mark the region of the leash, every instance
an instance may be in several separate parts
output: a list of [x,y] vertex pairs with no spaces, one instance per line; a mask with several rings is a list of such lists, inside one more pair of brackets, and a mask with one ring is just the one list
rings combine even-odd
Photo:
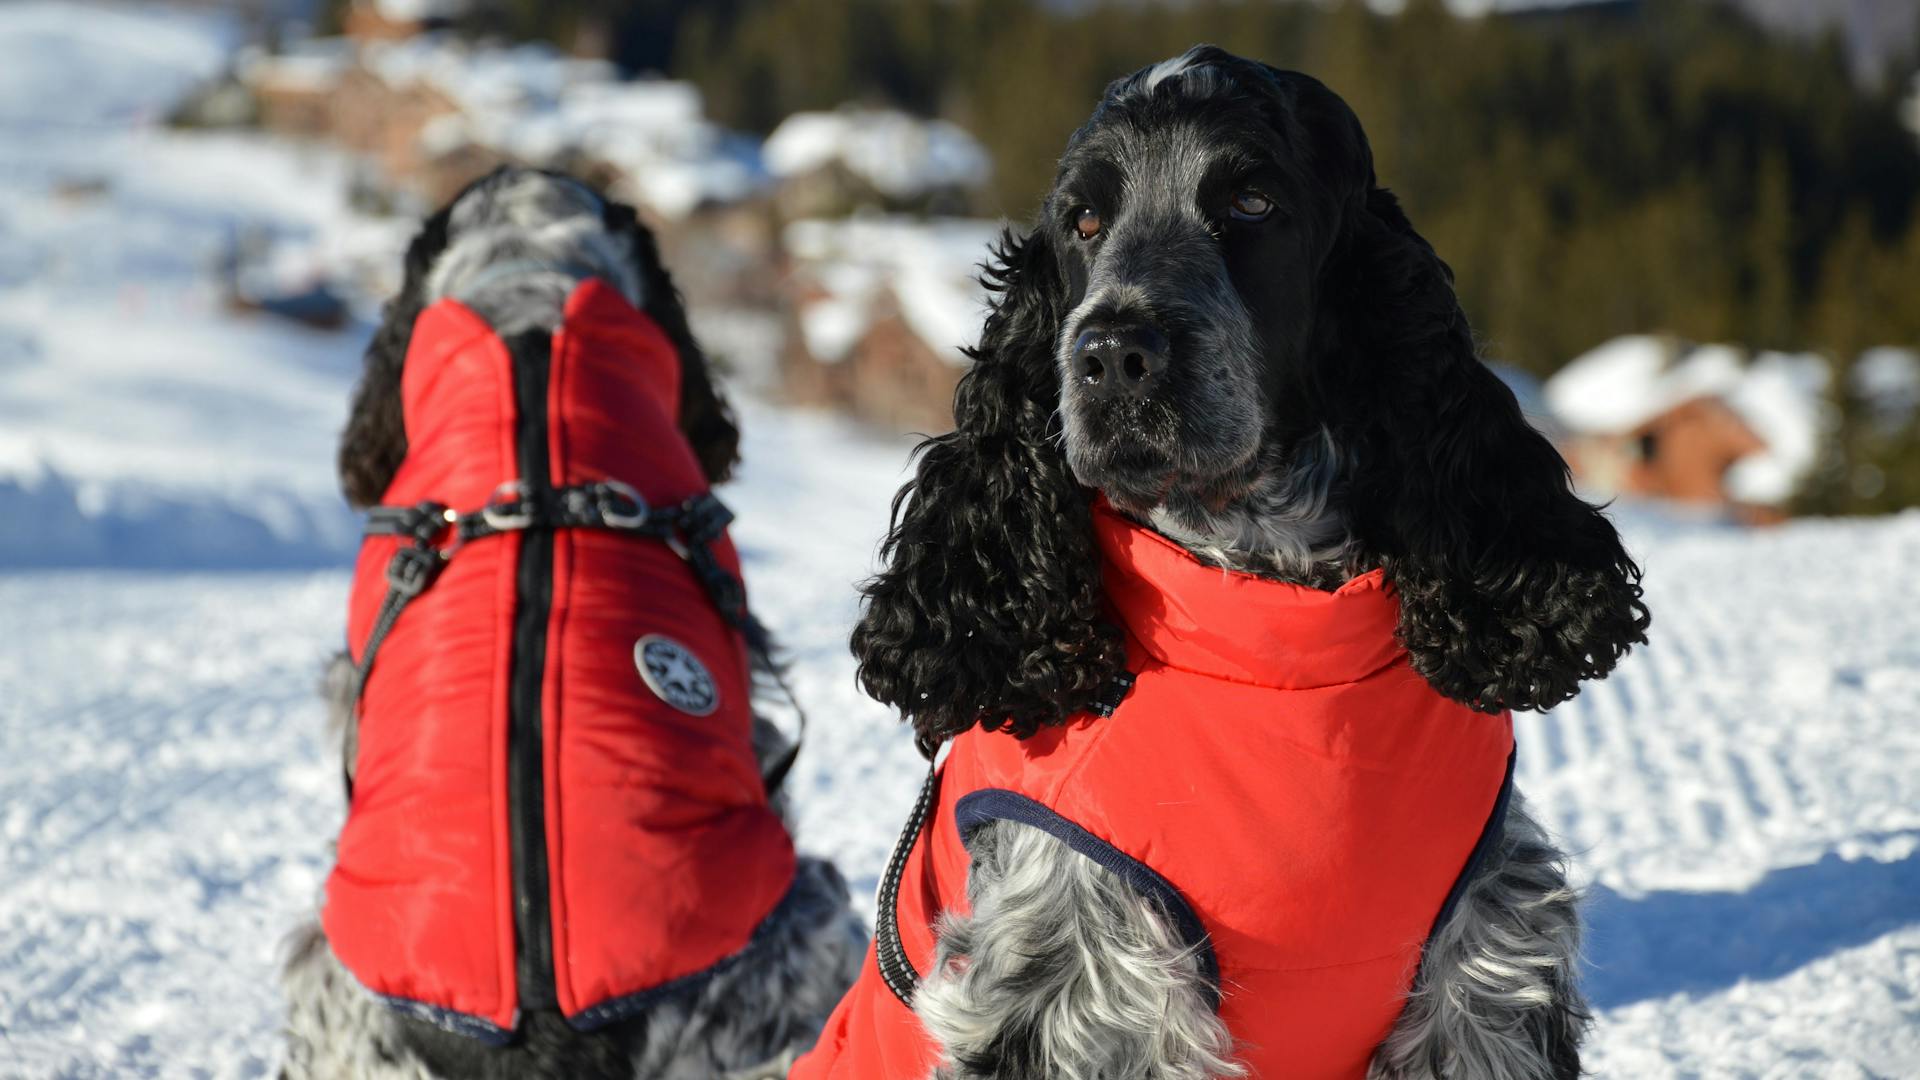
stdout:
[[[411,538],[395,552],[386,569],[387,591],[354,671],[353,698],[358,703],[381,646],[408,605],[431,586],[451,559],[468,543],[508,532],[539,529],[596,528],[661,541],[687,564],[725,621],[738,630],[795,712],[799,729],[791,746],[762,774],[763,786],[770,795],[779,788],[797,759],[807,728],[807,716],[772,656],[769,635],[748,610],[743,583],[723,567],[711,547],[733,519],[733,513],[709,491],[670,507],[650,507],[640,492],[620,481],[610,480],[530,494],[518,480],[500,485],[482,508],[464,513],[430,500],[411,506],[376,506],[369,510],[364,535]],[[351,796],[351,776],[345,778]]]
[[[897,905],[907,860],[936,810],[941,778],[938,753],[947,740],[931,742],[917,736],[916,745],[929,764],[927,776],[883,874],[876,900],[875,940],[876,964],[885,984],[902,1004],[909,1008],[922,978],[908,957],[899,932]],[[1109,719],[1130,692],[1137,676],[1123,669],[1109,681],[1087,711]]]

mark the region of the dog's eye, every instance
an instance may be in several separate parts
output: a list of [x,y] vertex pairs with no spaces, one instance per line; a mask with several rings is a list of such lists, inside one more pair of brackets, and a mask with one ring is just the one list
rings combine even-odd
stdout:
[[1269,216],[1273,209],[1273,201],[1253,189],[1245,189],[1236,194],[1231,203],[1231,215],[1241,221],[1260,221]]
[[1101,232],[1103,225],[1100,215],[1090,207],[1083,207],[1077,209],[1074,216],[1076,233],[1084,240],[1091,240]]

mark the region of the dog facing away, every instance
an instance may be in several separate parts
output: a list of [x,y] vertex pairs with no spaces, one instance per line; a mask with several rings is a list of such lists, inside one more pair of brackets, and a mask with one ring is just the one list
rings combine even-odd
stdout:
[[[556,1008],[525,995],[511,1040],[495,1046],[430,1021],[421,1010],[392,1009],[363,987],[341,961],[316,920],[296,931],[282,982],[289,1001],[287,1058],[282,1075],[291,1078],[551,1077],[562,1078],[690,1078],[776,1076],[812,1041],[827,1013],[854,976],[867,933],[849,906],[846,885],[831,863],[802,856],[780,904],[739,952],[695,976],[672,983],[612,1021],[578,1031]],[[724,481],[737,461],[738,432],[714,383],[650,234],[629,207],[607,201],[570,177],[509,167],[476,182],[426,222],[407,252],[405,279],[370,347],[339,452],[339,470],[348,500],[361,508],[379,503],[409,452],[401,379],[419,317],[442,298],[457,298],[509,346],[516,367],[529,360],[521,351],[543,351],[569,300],[587,279],[598,279],[653,321],[678,356],[678,426],[707,484]],[[359,751],[356,672],[344,653],[329,669],[325,687],[351,783]],[[764,775],[791,747],[776,727],[755,715],[751,751]],[[782,820],[785,814],[777,790],[767,797]]]
[[[1636,568],[1607,519],[1572,493],[1565,462],[1524,420],[1513,395],[1478,358],[1446,266],[1375,179],[1369,146],[1353,111],[1322,83],[1205,46],[1116,81],[1068,146],[1032,232],[1005,238],[987,277],[998,296],[955,399],[956,430],[922,445],[916,476],[903,490],[852,643],[866,691],[903,711],[928,751],[953,737],[1026,741],[1031,766],[1105,725],[1147,723],[1168,755],[1216,717],[1175,713],[1132,720],[1110,694],[1129,652],[1102,575],[1108,536],[1145,528],[1190,564],[1286,588],[1300,606],[1359,603],[1352,591],[1380,586],[1397,602],[1380,635],[1417,691],[1453,710],[1439,734],[1508,726],[1506,709],[1548,709],[1608,672],[1648,627]],[[1236,988],[1212,985],[1212,943],[1194,934],[1178,894],[1126,859],[1086,856],[1081,834],[1034,811],[962,821],[964,896],[938,919],[931,967],[901,990],[882,911],[878,971],[933,1041],[939,1077],[1197,1080],[1246,1074],[1242,1045],[1217,1008]],[[1280,1074],[1495,1080],[1576,1076],[1588,1011],[1575,980],[1580,925],[1560,854],[1510,789],[1510,778],[1436,924],[1422,923],[1388,1017],[1337,1073],[1280,1067]],[[856,1074],[814,1063],[862,1035],[830,1026],[795,1077]],[[1374,899],[1392,905],[1399,866],[1368,867]],[[1200,621],[1187,629],[1226,650],[1259,647]],[[1250,882],[1264,872],[1257,863],[1232,868]],[[1283,900],[1311,911],[1312,889]],[[928,834],[957,827],[936,815]]]

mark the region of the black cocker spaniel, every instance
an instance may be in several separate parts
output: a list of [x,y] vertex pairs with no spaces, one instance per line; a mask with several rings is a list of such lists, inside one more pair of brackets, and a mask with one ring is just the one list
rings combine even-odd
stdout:
[[[906,714],[925,749],[978,725],[1024,737],[1087,710],[1125,661],[1120,632],[1107,617],[1089,508],[1096,495],[1212,564],[1327,590],[1378,567],[1400,599],[1398,633],[1414,670],[1444,696],[1485,712],[1551,708],[1610,670],[1649,627],[1637,569],[1605,516],[1575,494],[1562,457],[1524,418],[1512,392],[1479,359],[1447,267],[1376,178],[1369,144],[1353,111],[1321,82],[1203,46],[1114,82],[1067,148],[1031,233],[1005,236],[986,277],[997,298],[955,398],[956,429],[923,444],[915,477],[902,489],[852,644],[865,690]],[[1093,980],[1034,955],[999,985],[931,976],[915,1004],[957,1075],[1022,1075],[1012,1062],[1044,1063],[1049,1075],[1196,1077],[1230,1073],[1231,1049],[1203,997],[1127,958],[1162,925],[1153,904],[1039,831],[1002,821],[973,840],[972,916],[947,923],[940,968],[1047,942],[1063,917],[1092,918]],[[1445,926],[1434,929],[1407,1009],[1373,1060],[1375,1077],[1574,1077],[1587,1012],[1573,980],[1579,926],[1558,853],[1516,800],[1498,842]],[[1109,1022],[1140,1002],[1172,1001],[1160,1031]],[[1192,962],[1175,951],[1156,963],[1176,975]]]

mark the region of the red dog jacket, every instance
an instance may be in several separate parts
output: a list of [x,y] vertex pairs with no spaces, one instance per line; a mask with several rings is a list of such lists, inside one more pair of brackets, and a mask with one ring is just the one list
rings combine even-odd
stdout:
[[1328,593],[1202,566],[1181,548],[1101,504],[1093,510],[1108,604],[1125,632],[1134,685],[1108,717],[1084,715],[1025,739],[974,729],[956,739],[940,773],[933,817],[910,841],[892,914],[884,910],[863,974],[828,1022],[815,1050],[792,1069],[791,1080],[869,1080],[929,1076],[939,1051],[883,974],[879,956],[896,940],[901,962],[923,977],[935,959],[935,921],[945,912],[967,912],[968,835],[987,822],[1009,821],[1046,831],[1161,902],[1196,954],[1242,1060],[1257,1077],[1359,1080],[1400,1011],[1426,940],[1487,840],[1497,835],[1511,781],[1511,716],[1482,714],[1443,698],[1413,671],[1395,636],[1398,603],[1377,570]]
[[[509,1039],[522,1009],[555,1006],[575,1027],[590,1028],[643,1008],[652,993],[700,974],[744,947],[790,887],[795,859],[787,832],[769,807],[750,741],[748,651],[687,560],[659,538],[600,528],[525,528],[516,513],[618,481],[659,509],[705,495],[703,472],[677,426],[680,362],[662,330],[605,283],[589,280],[573,293],[550,343],[517,357],[483,320],[454,300],[441,300],[418,317],[403,373],[403,405],[409,450],[383,501],[488,511],[439,549],[420,547],[439,570],[383,634],[362,691],[351,805],[324,900],[323,925],[336,956],[366,987],[403,1009],[492,1042]],[[365,659],[405,536],[370,536],[360,552],[350,604],[349,645]],[[737,580],[738,558],[722,532],[707,549],[713,563]],[[629,525],[642,508],[621,497],[618,516]]]

